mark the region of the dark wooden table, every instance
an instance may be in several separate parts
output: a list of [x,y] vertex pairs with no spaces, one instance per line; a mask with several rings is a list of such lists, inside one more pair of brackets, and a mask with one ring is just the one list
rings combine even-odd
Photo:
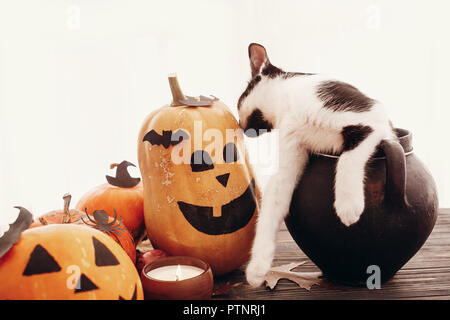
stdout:
[[[435,228],[427,241],[421,249],[396,275],[393,279],[384,284],[377,290],[370,290],[364,287],[351,287],[341,286],[325,283],[320,286],[313,286],[310,291],[301,288],[289,280],[281,279],[273,291],[263,286],[256,288],[251,288],[245,281],[244,269],[237,270],[225,276],[215,279],[216,287],[220,287],[224,283],[228,282],[232,283],[244,283],[232,289],[225,294],[215,297],[215,299],[275,299],[279,300],[296,299],[302,300],[311,299],[450,299],[450,209],[441,209]],[[306,261],[306,263],[293,270],[301,272],[320,271],[305,255],[297,246],[284,225],[279,232],[277,242],[277,249],[273,267],[297,261]]]

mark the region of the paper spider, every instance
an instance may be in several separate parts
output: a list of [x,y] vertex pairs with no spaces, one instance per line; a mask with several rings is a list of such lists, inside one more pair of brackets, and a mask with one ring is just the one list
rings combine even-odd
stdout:
[[109,222],[109,217],[107,213],[103,210],[95,210],[92,215],[93,219],[91,217],[87,212],[87,207],[85,211],[87,218],[92,224],[84,220],[83,216],[81,216],[82,221],[87,225],[91,226],[105,233],[109,234],[113,234],[116,238],[121,236],[120,231],[127,231],[123,228],[121,228],[123,225],[123,221],[122,216],[116,225],[117,219],[117,213],[114,208],[114,217],[113,221]]

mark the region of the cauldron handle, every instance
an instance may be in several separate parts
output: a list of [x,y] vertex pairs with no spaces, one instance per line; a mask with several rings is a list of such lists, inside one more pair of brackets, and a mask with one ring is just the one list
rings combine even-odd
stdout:
[[389,204],[405,206],[407,202],[405,193],[406,189],[406,162],[404,150],[400,143],[394,140],[383,140],[381,143],[381,147],[384,151],[386,158],[386,182],[385,199]]

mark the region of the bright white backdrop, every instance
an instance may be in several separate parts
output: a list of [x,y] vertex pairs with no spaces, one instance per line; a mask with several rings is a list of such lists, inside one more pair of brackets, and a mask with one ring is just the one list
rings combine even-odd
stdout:
[[412,130],[416,152],[431,170],[438,184],[441,206],[450,207],[450,183],[448,135],[450,110],[448,103],[450,64],[449,21],[450,2],[446,0],[423,1],[399,0],[241,1],[205,1],[33,0],[0,0],[0,216],[5,217],[12,212],[11,206],[20,204],[39,214],[61,206],[63,193],[71,191],[75,201],[88,189],[103,182],[110,163],[126,159],[137,164],[136,147],[137,133],[146,114],[170,101],[167,74],[176,71],[184,91],[189,94],[215,94],[235,111],[236,102],[249,77],[247,47],[250,42],[259,42],[265,45],[274,64],[291,71],[320,72],[335,75],[356,85],[388,106],[394,125]]

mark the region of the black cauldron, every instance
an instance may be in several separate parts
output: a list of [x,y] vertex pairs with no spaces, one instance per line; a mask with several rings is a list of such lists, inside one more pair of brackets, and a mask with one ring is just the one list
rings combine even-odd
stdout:
[[391,279],[395,274],[422,246],[430,234],[436,222],[438,209],[438,201],[435,183],[430,173],[413,153],[411,132],[401,129],[396,129],[399,142],[383,140],[377,152],[366,165],[365,198],[365,209],[359,221],[348,228],[341,223],[334,210],[334,186],[335,172],[338,156],[328,155],[311,155],[309,163],[293,195],[289,214],[285,220],[288,230],[300,248],[321,270],[326,278],[333,282],[355,285],[365,284],[369,276],[368,267],[374,265],[379,266],[381,273],[381,283]]

